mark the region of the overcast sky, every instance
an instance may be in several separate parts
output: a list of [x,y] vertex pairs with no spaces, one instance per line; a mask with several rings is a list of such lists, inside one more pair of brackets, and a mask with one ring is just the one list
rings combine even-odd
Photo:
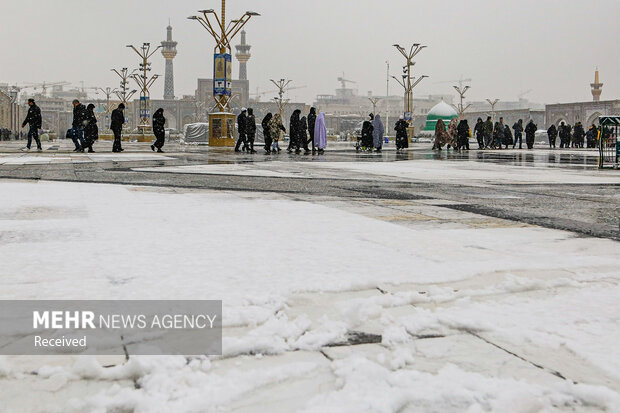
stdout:
[[[246,10],[258,11],[262,16],[251,20],[246,27],[253,54],[248,66],[251,89],[272,90],[268,79],[285,77],[306,88],[292,91],[290,97],[311,102],[316,94],[331,94],[339,85],[337,79],[343,71],[362,95],[370,91],[383,95],[386,88],[386,59],[390,62],[393,74],[400,72],[403,60],[392,45],[418,42],[429,46],[417,58],[416,73],[430,75],[416,90],[416,94],[451,93],[450,84],[438,83],[464,77],[473,79],[469,99],[499,98],[514,101],[521,92],[532,90],[526,97],[533,101],[544,103],[592,100],[589,85],[593,80],[595,66],[599,66],[604,87],[602,99],[620,98],[620,56],[617,42],[620,37],[620,0],[614,0],[285,0],[227,0],[227,18],[237,18]],[[77,83],[83,80],[87,86],[117,86],[117,80],[110,67],[137,66],[137,57],[125,44],[158,43],[165,39],[165,29],[170,18],[179,48],[175,64],[175,95],[193,94],[196,88],[196,78],[211,78],[214,42],[197,22],[185,19],[199,9],[219,8],[220,0],[36,0],[1,0],[0,82],[69,81]],[[158,52],[153,62],[154,72],[164,75],[164,59]],[[152,97],[162,98],[164,82],[161,78],[152,89]],[[401,93],[394,81],[390,85],[392,94]],[[238,78],[238,63],[232,74]]]

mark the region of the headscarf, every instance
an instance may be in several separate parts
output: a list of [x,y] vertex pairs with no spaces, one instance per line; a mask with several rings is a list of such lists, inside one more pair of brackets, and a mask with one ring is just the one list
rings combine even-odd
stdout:
[[316,120],[314,133],[315,139],[315,144],[318,149],[325,149],[327,144],[327,131],[325,121],[325,113],[321,111]]

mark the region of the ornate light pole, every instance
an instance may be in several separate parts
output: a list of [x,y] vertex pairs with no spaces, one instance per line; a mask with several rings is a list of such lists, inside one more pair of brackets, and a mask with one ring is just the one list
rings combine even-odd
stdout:
[[134,90],[129,91],[128,82],[129,77],[133,75],[133,72],[129,73],[127,68],[123,68],[119,70],[115,69],[110,70],[114,72],[121,78],[120,85],[120,89],[118,89],[114,92],[121,102],[125,105],[127,105],[132,96],[138,91]]
[[370,97],[368,98],[372,105],[373,109],[372,108],[372,113],[376,115],[376,108],[378,103],[381,99],[373,97]]
[[111,98],[112,94],[116,94],[118,91],[117,89],[113,89],[109,87],[104,88],[106,89],[100,88],[97,89],[97,93],[100,91],[104,94],[106,98],[105,113],[105,128],[109,128],[109,115],[112,109],[110,101],[110,96]]
[[453,86],[455,90],[456,90],[460,97],[460,102],[458,106],[455,106],[455,110],[456,109],[458,114],[459,120],[462,120],[464,116],[465,111],[472,105],[470,104],[466,105],[465,107],[463,103],[465,96],[466,92],[470,89],[470,86],[464,86],[466,87],[458,86]]
[[151,69],[151,64],[147,60],[158,50],[163,46],[160,45],[151,51],[150,43],[144,43],[139,50],[132,45],[127,45],[127,47],[133,49],[140,57],[142,61],[139,66],[139,73],[135,73],[131,76],[138,85],[141,91],[140,100],[140,114],[139,112],[140,122],[138,125],[138,130],[145,134],[151,131],[150,119],[150,94],[149,90],[152,85],[159,76],[160,75],[154,75],[149,78],[148,73]]
[[274,98],[274,101],[277,103],[279,111],[280,117],[282,119],[283,109],[288,100],[285,100],[283,97],[288,85],[293,81],[291,80],[281,79],[277,82],[272,79],[269,80],[278,88],[278,97]]
[[406,64],[403,69],[402,81],[393,76],[397,81],[405,90],[405,119],[409,124],[408,131],[409,139],[414,138],[414,129],[411,125],[414,119],[413,112],[413,89],[425,78],[429,76],[423,75],[416,79],[412,75],[412,68],[416,63],[412,60],[420,51],[427,47],[414,42],[408,53],[402,46],[396,44],[392,45],[406,58]]
[[226,22],[226,0],[221,0],[221,16],[212,9],[198,11],[203,16],[191,16],[187,19],[198,21],[214,39],[216,43],[214,50],[214,59],[213,94],[216,104],[214,109],[215,113],[209,113],[209,127],[210,133],[209,146],[235,146],[234,132],[235,122],[235,116],[230,111],[230,103],[232,92],[232,66],[231,43],[234,38],[251,18],[260,14],[247,10],[240,19]]
[[497,99],[493,100],[489,99],[486,99],[487,102],[491,105],[492,113],[492,120],[494,124],[495,122],[495,108],[496,104],[501,100]]

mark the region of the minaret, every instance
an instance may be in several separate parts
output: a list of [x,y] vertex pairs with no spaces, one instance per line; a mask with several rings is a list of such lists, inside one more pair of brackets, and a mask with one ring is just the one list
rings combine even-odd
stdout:
[[165,69],[165,74],[164,97],[165,100],[174,100],[174,83],[173,64],[173,60],[177,53],[176,47],[178,42],[172,40],[172,28],[169,22],[169,26],[167,28],[167,40],[161,43],[162,47],[162,54],[166,60]]
[[594,83],[591,84],[591,90],[593,97],[593,101],[597,102],[600,101],[600,97],[602,93],[602,89],[603,85],[600,81],[599,76],[599,71],[597,66],[595,73],[595,78]]
[[239,80],[247,80],[247,63],[251,56],[250,52],[251,46],[246,43],[246,32],[243,30],[241,33],[241,44],[235,46],[237,51],[236,57],[239,62],[240,66],[239,71]]

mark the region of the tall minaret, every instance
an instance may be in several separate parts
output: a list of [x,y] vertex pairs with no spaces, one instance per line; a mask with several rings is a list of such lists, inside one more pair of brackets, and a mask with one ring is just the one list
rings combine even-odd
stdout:
[[246,43],[246,32],[243,30],[241,33],[241,44],[235,46],[237,50],[236,57],[240,64],[239,73],[239,80],[247,80],[247,63],[251,56],[250,52],[251,46]]
[[167,28],[167,40],[161,43],[162,47],[162,54],[166,60],[165,71],[164,100],[174,100],[174,83],[173,64],[173,60],[177,53],[176,47],[178,42],[172,40],[172,28],[169,22],[169,26]]
[[599,71],[597,66],[595,73],[595,78],[594,83],[591,84],[591,90],[593,97],[593,101],[597,102],[600,101],[600,97],[602,93],[602,89],[603,85],[600,81],[599,76]]

